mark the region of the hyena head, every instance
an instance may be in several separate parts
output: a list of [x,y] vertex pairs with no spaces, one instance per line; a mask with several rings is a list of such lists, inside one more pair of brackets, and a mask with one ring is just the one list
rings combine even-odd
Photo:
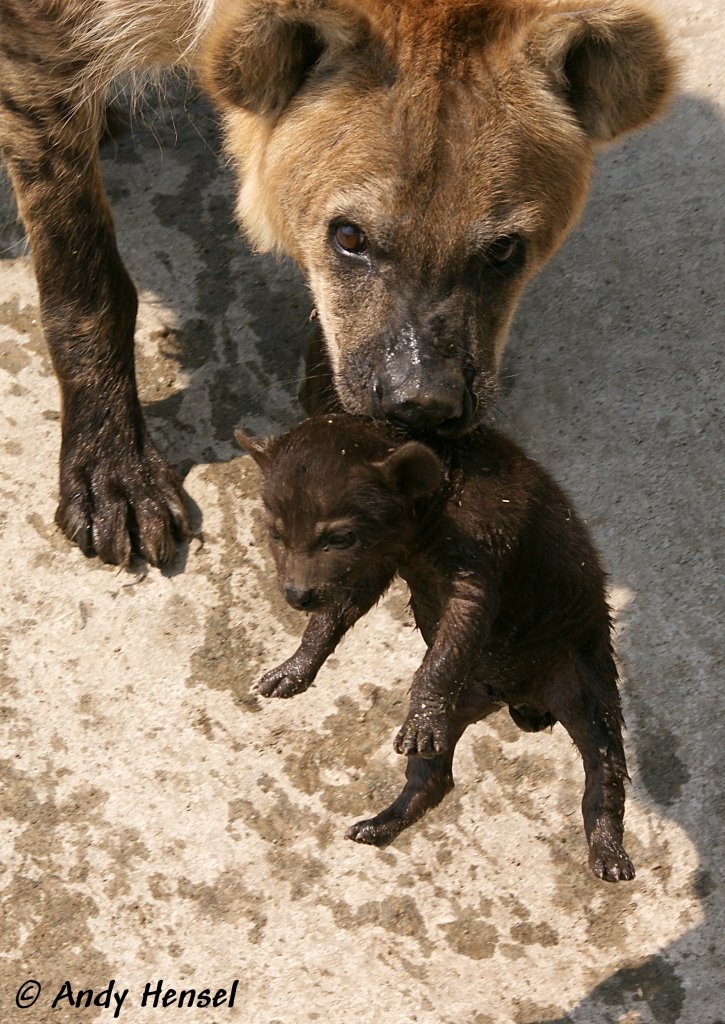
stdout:
[[327,415],[307,419],[280,438],[258,439],[236,430],[237,441],[257,462],[263,475],[262,494],[271,550],[275,561],[280,586],[289,604],[303,611],[317,611],[333,603],[346,603],[374,580],[393,575],[401,553],[414,533],[416,520],[412,513],[417,502],[432,495],[444,482],[444,467],[431,449],[398,433],[394,436],[384,424],[345,415]]
[[211,31],[204,64],[208,87],[225,110],[229,149],[241,173],[239,217],[259,250],[279,249],[293,256],[307,277],[319,313],[339,397],[347,411],[389,417],[411,426],[455,433],[467,430],[490,406],[508,326],[523,285],[558,247],[580,213],[587,189],[594,146],[642,124],[659,110],[670,89],[672,66],[663,32],[654,17],[625,0],[555,2],[508,0],[230,0]]

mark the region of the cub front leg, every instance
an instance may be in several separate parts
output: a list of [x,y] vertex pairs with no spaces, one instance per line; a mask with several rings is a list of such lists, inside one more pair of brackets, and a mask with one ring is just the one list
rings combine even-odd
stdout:
[[417,821],[429,810],[438,805],[454,786],[452,767],[454,749],[452,745],[445,753],[429,757],[409,756],[406,766],[406,782],[400,794],[390,805],[372,818],[358,821],[347,829],[345,837],[358,843],[382,848],[393,842],[398,835]]
[[437,626],[434,639],[413,680],[408,714],[394,742],[395,752],[410,756],[432,757],[449,750],[451,742],[451,727],[458,697],[466,681],[477,650],[486,639],[493,616],[494,602],[486,591],[467,582],[456,582],[450,599]]
[[332,653],[342,637],[363,612],[353,606],[334,605],[322,612],[311,615],[299,647],[291,657],[265,674],[252,690],[266,697],[288,698],[303,692],[311,686],[324,662]]
[[293,656],[266,673],[251,689],[265,697],[288,698],[303,692],[311,686],[320,668],[333,649],[315,649],[312,644],[307,648],[304,640]]
[[127,564],[134,550],[154,565],[170,561],[177,543],[190,537],[190,529],[183,490],[173,470],[160,456],[145,427],[136,390],[133,347],[137,294],[117,251],[111,215],[102,186],[97,149],[99,114],[90,101],[74,110],[69,96],[61,121],[53,98],[68,86],[43,72],[43,77],[19,87],[9,119],[27,114],[21,125],[0,123],[3,151],[32,248],[44,330],[61,391],[62,427],[59,503],[55,520],[64,533],[88,555],[97,554],[104,562]]
[[382,578],[359,587],[354,599],[344,604],[333,604],[323,611],[311,614],[300,644],[296,652],[283,663],[266,673],[252,690],[266,697],[287,698],[303,692],[310,687],[323,664],[349,629],[380,597],[390,583],[391,573]]
[[381,847],[386,846],[396,838],[398,834],[421,818],[427,811],[438,805],[454,786],[452,770],[453,758],[456,745],[468,725],[482,720],[498,709],[500,705],[491,701],[484,689],[475,688],[463,690],[449,724],[449,747],[444,753],[426,757],[412,755],[406,759],[406,782],[401,792],[389,806],[372,818],[359,821],[349,827],[345,834],[347,838],[359,843]]

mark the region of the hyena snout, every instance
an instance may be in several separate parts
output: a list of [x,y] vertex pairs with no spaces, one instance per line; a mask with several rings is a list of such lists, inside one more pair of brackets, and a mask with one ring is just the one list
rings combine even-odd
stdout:
[[455,361],[441,356],[416,344],[403,342],[387,353],[371,382],[371,398],[373,415],[399,422],[412,429],[444,431],[465,431],[471,424],[476,404],[462,367]]
[[463,382],[449,386],[441,381],[396,383],[388,374],[383,373],[375,376],[372,381],[374,414],[414,429],[424,429],[445,430],[454,425],[464,430],[469,416],[468,410],[473,408],[473,400]]

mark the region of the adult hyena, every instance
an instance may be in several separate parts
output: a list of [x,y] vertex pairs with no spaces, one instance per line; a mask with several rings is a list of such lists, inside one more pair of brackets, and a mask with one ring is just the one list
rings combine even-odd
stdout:
[[673,63],[656,17],[626,0],[0,0],[0,143],[32,246],[44,328],[62,393],[62,438],[58,524],[84,551],[123,564],[134,549],[153,563],[164,563],[190,531],[181,486],[146,431],[136,391],[133,350],[136,292],[116,249],[112,219],[100,176],[97,146],[106,86],[119,72],[165,65],[189,65],[223,111],[228,146],[240,173],[239,217],[255,247],[285,251],[299,263],[314,295],[338,397],[346,410],[380,415],[444,433],[465,432],[488,407],[509,321],[522,286],[560,244],[583,207],[594,147],[642,124],[660,109],[670,89]]

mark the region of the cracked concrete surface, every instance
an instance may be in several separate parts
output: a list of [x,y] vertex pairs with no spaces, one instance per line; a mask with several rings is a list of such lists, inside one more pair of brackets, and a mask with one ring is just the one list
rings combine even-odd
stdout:
[[[568,487],[603,551],[616,613],[632,786],[628,791],[627,845],[639,872],[634,883],[606,886],[589,875],[579,809],[583,779],[576,753],[559,726],[550,734],[524,735],[502,714],[467,732],[456,761],[457,788],[442,806],[383,853],[343,841],[346,825],[380,808],[397,792],[404,767],[390,747],[422,649],[399,587],[352,632],[309,693],[286,702],[265,702],[248,691],[255,678],[293,649],[304,623],[278,596],[261,528],[257,469],[232,446],[234,425],[277,431],[300,417],[295,398],[309,302],[292,268],[250,254],[232,226],[233,188],[208,111],[194,98],[171,99],[106,148],[103,164],[123,255],[141,291],[138,343],[141,394],[156,441],[182,471],[204,535],[166,572],[150,571],[144,580],[85,559],[54,530],[59,399],[40,331],[32,269],[5,183],[0,194],[0,697],[2,776],[0,1018],[38,1022],[113,1019],[114,1008],[50,1006],[65,980],[84,990],[129,989],[118,1019],[134,1023],[175,1018],[251,1024],[374,1024],[720,1024],[724,1018],[723,901],[725,737],[722,690],[722,599],[716,585],[722,558],[722,241],[723,235],[722,4],[667,4],[684,63],[682,88],[668,118],[602,155],[584,221],[555,260],[529,289],[514,325],[499,420]],[[145,983],[178,989],[238,987],[233,1008],[140,1007]],[[16,1009],[15,993],[28,978],[40,981],[43,993],[31,1009]]]

